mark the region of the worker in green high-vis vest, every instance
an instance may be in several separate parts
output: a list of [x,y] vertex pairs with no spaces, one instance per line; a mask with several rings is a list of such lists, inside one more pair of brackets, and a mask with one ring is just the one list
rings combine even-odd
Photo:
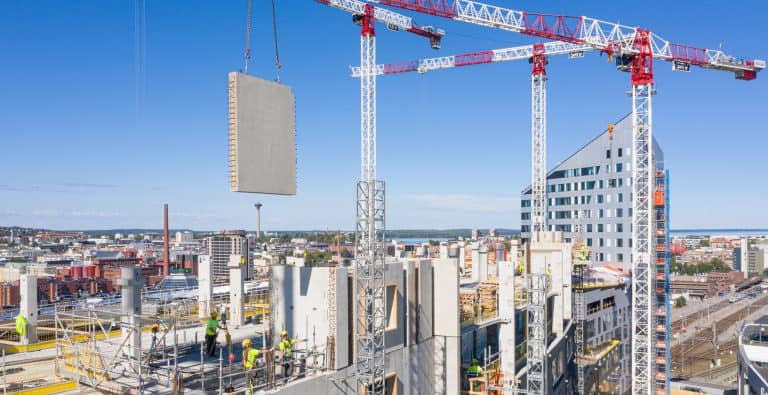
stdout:
[[205,329],[206,348],[209,356],[213,357],[215,354],[216,339],[218,334],[219,327],[219,323],[216,319],[218,315],[214,312],[212,312],[206,324]]
[[479,363],[478,359],[472,359],[471,363],[467,369],[467,376],[470,377],[479,377],[483,375],[483,370]]

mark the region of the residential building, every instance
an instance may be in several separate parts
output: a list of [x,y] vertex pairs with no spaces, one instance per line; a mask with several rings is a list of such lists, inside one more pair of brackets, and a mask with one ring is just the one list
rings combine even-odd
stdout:
[[[547,222],[549,230],[562,232],[565,242],[581,237],[591,251],[591,260],[597,264],[611,263],[627,270],[631,267],[632,227],[632,194],[631,190],[632,158],[632,121],[630,113],[616,123],[612,133],[606,130],[558,165],[550,170],[547,176]],[[531,213],[531,189],[529,185],[521,194],[521,236],[524,241],[530,239]],[[653,147],[656,170],[663,170],[663,152],[654,139]]]
[[195,242],[194,241],[194,236],[192,232],[188,231],[180,232],[182,231],[177,231],[175,235],[175,243],[178,245]]
[[228,265],[230,261],[230,255],[242,255],[246,261],[245,265],[247,269],[246,279],[250,278],[251,271],[249,262],[250,260],[248,242],[245,231],[231,231],[207,237],[205,241],[212,268],[213,282],[214,285],[225,284],[229,283],[229,270]]
[[746,274],[748,271],[748,266],[749,250],[748,239],[745,237],[739,240],[739,246],[733,249],[733,269],[737,271],[741,271]]

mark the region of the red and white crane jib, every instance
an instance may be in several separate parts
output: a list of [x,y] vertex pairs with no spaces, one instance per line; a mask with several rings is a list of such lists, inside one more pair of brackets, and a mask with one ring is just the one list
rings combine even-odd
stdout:
[[[468,53],[409,61],[376,65],[376,75],[383,75],[413,72],[425,73],[431,71],[443,69],[473,65],[531,59],[534,54],[534,45],[521,46],[501,49],[480,51]],[[593,49],[590,45],[576,44],[557,41],[552,41],[543,44],[544,54],[548,56],[566,54],[572,54],[577,55]],[[352,77],[359,78],[362,74],[359,66],[350,67]]]
[[[635,55],[639,53],[637,42],[641,29],[604,21],[584,16],[570,16],[529,13],[486,4],[471,0],[367,0],[370,2],[466,22],[478,25],[544,38],[576,44],[584,44],[612,55]],[[717,70],[735,72],[737,79],[750,80],[756,78],[757,72],[765,68],[767,63],[763,60],[748,60],[736,58],[721,51],[696,47],[673,43],[650,32],[649,37],[653,58],[672,62],[675,70],[688,71],[690,65]]]
[[[379,7],[374,7],[374,19],[386,25],[391,30],[399,31],[403,30],[429,39],[431,47],[439,50],[442,36],[446,33],[441,29],[437,29],[431,26],[420,26],[410,17],[387,10]],[[361,23],[360,18],[366,14],[365,7],[368,4],[359,0],[314,0],[317,2],[352,13],[355,18],[356,23]]]

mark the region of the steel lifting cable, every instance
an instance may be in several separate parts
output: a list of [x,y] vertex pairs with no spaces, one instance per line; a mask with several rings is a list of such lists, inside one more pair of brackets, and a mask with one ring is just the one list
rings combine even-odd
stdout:
[[247,13],[246,36],[244,56],[244,73],[247,74],[248,72],[248,64],[250,60],[251,50],[251,37],[252,5],[252,0],[248,0],[247,5]]
[[275,60],[276,76],[276,80],[279,84],[280,80],[280,70],[282,66],[279,59],[278,40],[278,33],[277,28],[276,15],[275,0],[271,0],[272,10],[272,18],[273,36],[274,42]]

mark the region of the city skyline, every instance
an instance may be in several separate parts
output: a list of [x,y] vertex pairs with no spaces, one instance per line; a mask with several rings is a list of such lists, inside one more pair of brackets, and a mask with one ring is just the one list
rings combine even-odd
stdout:
[[[0,181],[0,224],[59,229],[159,228],[163,203],[170,203],[171,228],[210,229],[255,228],[255,201],[263,202],[262,229],[351,229],[354,224],[354,182],[359,172],[359,82],[348,77],[348,65],[358,63],[358,30],[344,13],[308,2],[302,6],[278,4],[283,82],[294,87],[297,95],[298,195],[294,197],[234,194],[227,189],[226,72],[242,68],[243,25],[241,4],[179,8],[169,4],[148,4],[146,71],[138,99],[134,71],[132,5],[95,5],[75,2],[44,7],[31,2],[8,5],[9,12],[0,17],[4,34],[16,38],[0,44],[8,56],[7,75],[30,75],[34,78],[8,79],[0,100],[9,115],[0,120],[5,142],[0,149],[0,164],[6,171]],[[379,81],[379,174],[387,183],[387,228],[520,228],[519,192],[530,183],[530,99],[527,61],[418,75],[383,77]],[[760,106],[768,97],[762,77],[751,83],[733,82],[731,76],[702,72],[693,79],[672,73],[667,64],[657,63],[658,91],[655,101],[655,136],[664,147],[666,164],[671,173],[671,228],[759,228],[768,223],[768,211],[761,206],[768,189],[750,174],[768,139],[761,131]],[[552,59],[549,71],[549,169],[630,111],[627,76],[592,53],[582,60]],[[644,21],[664,36],[712,47],[722,42],[727,51],[764,59],[768,46],[756,37],[749,37],[741,27],[761,24],[758,1],[732,5],[727,11],[741,17],[718,20],[722,27],[713,33],[702,26],[681,26],[675,10],[693,19],[713,19],[724,11],[664,3],[664,13],[622,5],[552,3],[544,5],[524,0],[518,8],[554,12],[561,10],[632,24]],[[464,26],[450,21],[413,16],[423,24],[436,24],[447,32],[440,55],[526,44],[536,40]],[[378,61],[387,62],[437,56],[422,40],[380,29]],[[256,4],[253,74],[273,78],[268,4]],[[589,100],[581,100],[583,91],[591,92]]]

